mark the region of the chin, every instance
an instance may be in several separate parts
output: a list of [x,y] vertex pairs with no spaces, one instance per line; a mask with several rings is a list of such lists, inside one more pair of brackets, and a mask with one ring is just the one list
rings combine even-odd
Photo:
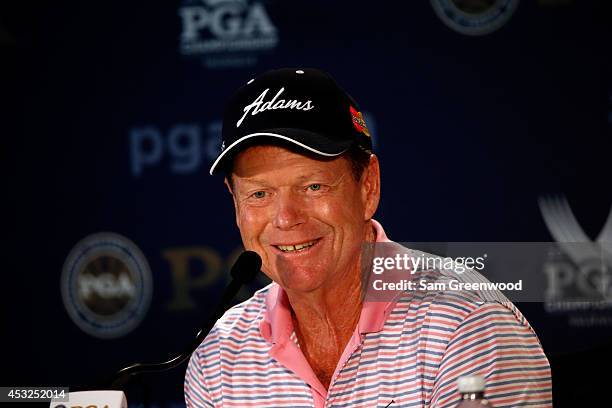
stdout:
[[289,274],[285,273],[281,275],[278,282],[284,289],[299,292],[310,292],[316,290],[322,286],[322,281],[316,278],[305,273],[300,274],[297,270],[296,272]]

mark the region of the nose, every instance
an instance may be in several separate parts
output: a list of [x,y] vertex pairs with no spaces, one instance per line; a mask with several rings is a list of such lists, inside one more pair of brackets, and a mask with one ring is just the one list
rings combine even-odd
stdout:
[[273,223],[273,227],[283,230],[290,230],[305,222],[305,218],[304,205],[296,194],[291,192],[283,192],[278,194],[274,208]]

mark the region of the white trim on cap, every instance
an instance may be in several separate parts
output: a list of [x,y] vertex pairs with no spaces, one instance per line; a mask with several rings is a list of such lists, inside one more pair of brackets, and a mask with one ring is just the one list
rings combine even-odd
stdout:
[[282,135],[274,133],[254,133],[242,137],[234,142],[225,149],[217,158],[212,165],[209,171],[209,174],[212,175],[215,169],[219,162],[225,155],[228,152],[235,146],[244,140],[257,136],[269,136],[278,138],[283,139],[299,146],[313,152],[323,156],[332,157],[340,155],[349,149],[346,149],[339,153],[335,154],[325,153],[299,142],[289,137]]

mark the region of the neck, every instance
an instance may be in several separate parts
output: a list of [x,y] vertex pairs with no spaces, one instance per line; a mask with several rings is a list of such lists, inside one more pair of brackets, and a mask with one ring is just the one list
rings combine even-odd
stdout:
[[[327,290],[323,289],[306,293],[298,293],[291,291],[287,291],[288,300],[291,306],[294,326],[300,343],[320,342],[324,339],[334,345],[337,354],[341,354],[357,325],[360,316],[363,298],[361,272],[361,261],[360,256],[338,282],[334,283],[333,287]],[[374,228],[369,221],[364,236],[364,242],[375,242],[376,236]]]
[[323,331],[334,337],[345,337],[341,334],[351,334],[356,326],[360,314],[362,303],[361,281],[358,274],[352,274],[356,277],[332,292],[311,294],[309,296],[298,296],[288,293],[288,298],[291,305],[295,328],[307,341],[310,336],[314,339]]

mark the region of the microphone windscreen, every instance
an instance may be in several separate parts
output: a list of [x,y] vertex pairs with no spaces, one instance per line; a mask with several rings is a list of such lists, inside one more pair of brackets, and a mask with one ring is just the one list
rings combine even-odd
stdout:
[[256,252],[250,251],[244,251],[238,258],[232,267],[230,273],[233,279],[243,284],[247,284],[253,281],[255,277],[260,270],[262,263],[261,257]]

